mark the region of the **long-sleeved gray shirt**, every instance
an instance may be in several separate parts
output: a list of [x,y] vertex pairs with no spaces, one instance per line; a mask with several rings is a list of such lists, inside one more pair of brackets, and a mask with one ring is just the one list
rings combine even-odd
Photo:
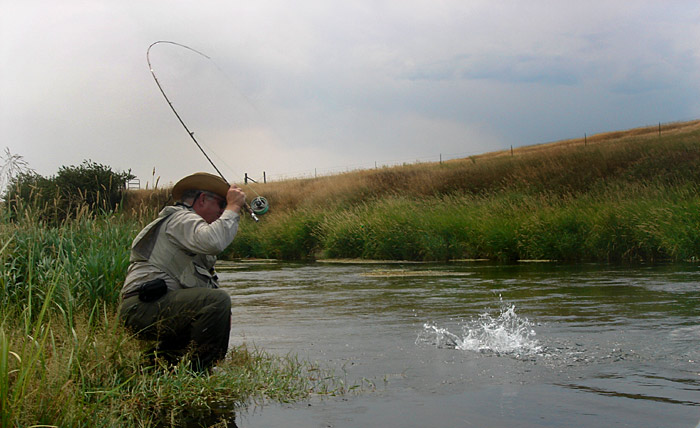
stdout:
[[130,264],[122,291],[122,295],[133,292],[143,283],[158,278],[164,279],[169,289],[176,289],[200,286],[211,287],[218,287],[213,271],[217,254],[224,250],[233,240],[237,232],[241,215],[226,209],[219,219],[209,224],[192,209],[182,205],[165,207],[160,213],[158,218],[145,227],[133,241],[130,260]]

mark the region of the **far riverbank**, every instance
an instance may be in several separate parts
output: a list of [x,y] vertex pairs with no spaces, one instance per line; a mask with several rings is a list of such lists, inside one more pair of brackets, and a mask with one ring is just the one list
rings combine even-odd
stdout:
[[542,259],[572,262],[592,261],[623,262],[689,261],[700,257],[700,122],[696,121],[592,136],[584,140],[571,140],[441,163],[421,164],[354,172],[336,176],[252,185],[247,193],[265,195],[271,207],[257,224],[246,218],[236,239],[227,254],[228,258],[274,258],[284,260],[313,260],[323,258],[351,258],[422,261],[448,261],[458,259],[485,259],[499,261]]

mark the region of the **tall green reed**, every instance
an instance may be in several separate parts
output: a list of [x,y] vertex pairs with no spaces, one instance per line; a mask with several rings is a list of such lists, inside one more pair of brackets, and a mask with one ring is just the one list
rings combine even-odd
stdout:
[[[41,385],[46,383],[45,371],[41,369],[45,362],[43,351],[49,338],[50,330],[44,322],[49,316],[48,311],[55,286],[50,286],[43,297],[43,302],[37,313],[34,313],[32,305],[28,305],[21,313],[17,314],[20,318],[20,341],[17,352],[11,350],[11,342],[7,336],[6,313],[0,323],[0,365],[4,370],[0,372],[0,385],[4,386],[0,394],[0,402],[2,409],[0,417],[0,426],[4,427],[14,426],[18,415],[26,413],[27,397],[35,398],[35,383],[38,379]],[[10,356],[14,358],[16,364],[11,364]]]
[[[700,189],[693,183],[672,184],[639,181],[598,184],[592,191],[584,194],[532,193],[513,191],[479,195],[460,194],[412,199],[404,196],[395,196],[372,200],[344,209],[286,214],[268,220],[273,227],[242,226],[241,234],[244,247],[234,242],[230,256],[270,256],[284,259],[305,258],[311,255],[323,258],[353,258],[440,261],[480,258],[502,261],[526,259],[545,259],[565,261],[634,261],[687,260],[700,257],[700,217],[699,213]],[[299,232],[308,239],[289,239],[290,234]],[[274,249],[284,247],[284,252]]]
[[319,244],[317,230],[322,213],[309,210],[299,210],[295,212],[280,213],[276,216],[263,216],[260,223],[253,223],[249,220],[245,219],[234,241],[220,257],[224,258],[248,257],[265,258],[274,258],[286,260],[307,260],[315,258]]
[[61,316],[49,316],[48,309],[43,319],[35,318],[31,334],[26,334],[7,317],[0,322],[0,382],[1,389],[0,427],[30,426],[115,427],[152,427],[207,426],[229,418],[253,400],[293,401],[315,394],[345,394],[349,388],[330,370],[297,359],[293,356],[275,357],[258,350],[250,351],[243,346],[229,350],[227,357],[212,375],[193,373],[185,360],[177,366],[145,365],[142,360],[141,348],[120,326],[112,313],[102,313],[100,322],[88,321],[81,316],[69,329]]
[[[54,297],[55,304],[67,311],[77,305],[90,307],[103,301],[115,306],[128,263],[130,242],[137,228],[136,224],[121,220],[117,217],[104,217],[68,222],[59,228],[18,225],[5,227],[1,233],[8,244],[8,251],[3,252],[0,270],[0,283],[4,284],[0,292],[0,302],[7,304],[23,302],[33,305],[41,305],[44,299],[43,295],[50,285],[54,285],[58,288]],[[33,286],[35,292],[29,293]]]
[[[336,377],[330,376],[317,380],[318,369],[291,358],[279,358],[243,348],[231,350],[226,360],[214,375],[202,376],[192,372],[186,361],[177,367],[143,362],[143,352],[149,344],[135,341],[118,321],[116,313],[119,291],[127,269],[130,243],[145,220],[106,212],[96,214],[79,213],[55,227],[31,214],[34,207],[28,206],[16,216],[3,215],[0,224],[0,381],[0,428],[20,426],[130,427],[184,426],[183,421],[209,421],[212,425],[254,398],[280,400],[293,400],[311,393],[344,392],[343,385],[333,387]],[[290,228],[292,234],[308,240],[309,233],[303,229]]]

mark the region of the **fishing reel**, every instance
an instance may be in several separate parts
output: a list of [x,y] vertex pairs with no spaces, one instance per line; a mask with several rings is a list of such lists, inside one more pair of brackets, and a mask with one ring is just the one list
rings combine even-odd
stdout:
[[264,214],[268,211],[269,207],[268,201],[262,196],[258,196],[252,200],[250,204],[252,210],[256,215],[260,215]]

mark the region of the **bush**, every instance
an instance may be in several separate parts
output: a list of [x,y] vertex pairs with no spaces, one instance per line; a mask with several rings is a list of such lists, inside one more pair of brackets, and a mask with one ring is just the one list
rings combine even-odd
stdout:
[[30,209],[31,215],[50,224],[59,224],[69,217],[78,217],[86,212],[93,213],[114,211],[121,201],[127,180],[135,177],[129,172],[114,172],[110,167],[86,160],[79,166],[61,167],[56,176],[45,178],[34,172],[25,172],[18,175],[11,180],[6,193],[6,198],[10,206],[12,216],[16,217]]

